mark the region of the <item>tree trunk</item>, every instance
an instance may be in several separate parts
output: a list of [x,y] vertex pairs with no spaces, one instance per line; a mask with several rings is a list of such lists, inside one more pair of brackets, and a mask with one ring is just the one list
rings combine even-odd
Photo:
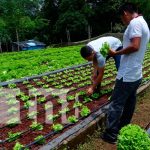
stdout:
[[17,49],[19,52],[19,37],[18,30],[16,28],[16,32],[17,44]]
[[6,43],[6,49],[8,53],[8,43]]
[[89,42],[91,39],[91,29],[89,24],[88,26],[88,36]]
[[2,45],[0,40],[0,51],[2,54]]

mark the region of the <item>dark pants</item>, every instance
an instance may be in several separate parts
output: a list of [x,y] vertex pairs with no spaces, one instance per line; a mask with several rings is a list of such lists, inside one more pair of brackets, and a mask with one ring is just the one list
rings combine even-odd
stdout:
[[116,82],[115,87],[110,100],[111,102],[108,110],[106,124],[106,129],[105,133],[111,134],[111,138],[113,135],[113,138],[117,138],[117,135],[120,129],[124,126],[130,123],[131,120],[133,115],[136,103],[136,92],[138,88],[141,83],[142,79],[138,80],[134,82],[123,82],[123,78],[119,80],[117,78]]

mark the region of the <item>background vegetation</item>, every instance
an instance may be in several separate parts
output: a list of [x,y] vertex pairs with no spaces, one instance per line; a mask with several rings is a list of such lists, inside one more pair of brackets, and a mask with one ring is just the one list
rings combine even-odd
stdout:
[[[97,36],[103,33],[110,32],[119,32],[123,30],[123,28],[119,17],[117,13],[118,9],[121,4],[127,0],[5,0],[1,0],[0,3],[0,51],[11,51],[11,46],[12,42],[21,41],[29,39],[36,39],[42,41],[48,45],[60,43],[65,43],[69,41],[78,41],[92,37]],[[135,2],[139,7],[139,11],[142,12],[148,23],[150,24],[150,1],[146,0],[140,1],[142,0],[128,0],[129,1]]]

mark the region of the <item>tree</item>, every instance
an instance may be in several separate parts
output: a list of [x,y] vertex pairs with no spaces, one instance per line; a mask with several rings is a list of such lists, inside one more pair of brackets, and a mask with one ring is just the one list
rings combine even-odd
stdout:
[[[90,10],[90,8],[85,2],[84,0],[62,0],[59,7],[59,17],[55,25],[55,33],[58,37],[59,38],[64,39],[66,42],[66,31],[69,31],[72,40],[80,40],[84,38],[85,37],[87,37],[86,34],[88,26],[88,13],[87,9]],[[91,12],[89,10],[89,12],[90,14]]]
[[4,51],[2,49],[2,43],[7,43],[8,39],[9,41],[10,39],[7,29],[7,26],[5,22],[1,17],[0,20],[0,52]]

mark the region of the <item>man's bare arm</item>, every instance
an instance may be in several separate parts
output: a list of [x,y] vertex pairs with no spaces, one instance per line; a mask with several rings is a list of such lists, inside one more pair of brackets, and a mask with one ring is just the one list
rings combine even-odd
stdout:
[[109,53],[110,56],[120,55],[124,54],[128,54],[138,51],[140,47],[141,37],[136,37],[132,39],[131,40],[131,44],[126,48],[119,51],[110,50]]

